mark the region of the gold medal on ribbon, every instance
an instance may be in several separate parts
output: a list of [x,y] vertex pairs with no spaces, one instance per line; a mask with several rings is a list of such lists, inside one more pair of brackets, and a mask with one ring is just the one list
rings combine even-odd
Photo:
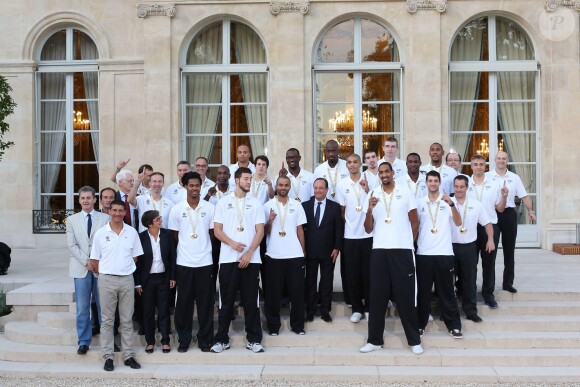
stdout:
[[465,232],[466,234],[467,230],[465,227],[461,227],[460,229],[460,233],[464,234]]
[[331,193],[331,197],[334,198],[335,197],[335,193],[333,193],[335,192]]
[[437,220],[438,215],[440,207],[440,203],[439,200],[435,201],[434,204],[436,207],[435,215],[433,215],[431,208],[431,203],[428,199],[427,204],[432,224],[431,233],[433,234],[437,234],[438,230],[436,226]]
[[240,225],[240,226],[237,227],[237,231],[242,232],[244,231],[244,227]]
[[295,200],[299,202],[301,202],[301,199],[298,197],[296,197]]
[[192,239],[197,239],[198,238],[198,234],[194,233],[192,233],[191,236]]
[[284,231],[280,231],[279,234],[281,237],[285,237],[286,236],[286,232]]
[[362,211],[362,207],[363,206],[359,205],[355,207],[356,211],[360,212]]
[[393,220],[389,217],[388,216],[385,220],[385,223],[390,224],[392,221]]
[[434,228],[431,229],[431,233],[436,234],[437,234],[438,230],[435,226]]

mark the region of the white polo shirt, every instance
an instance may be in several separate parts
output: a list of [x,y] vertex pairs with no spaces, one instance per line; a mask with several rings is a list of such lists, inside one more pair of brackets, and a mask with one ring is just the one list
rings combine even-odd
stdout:
[[472,177],[469,177],[469,184],[467,192],[467,197],[470,199],[474,199],[480,201],[486,212],[492,224],[497,224],[498,219],[496,210],[495,209],[496,205],[499,204],[502,198],[500,188],[497,183],[486,177],[484,177],[484,181],[480,184],[476,184]]
[[[383,191],[382,187],[378,187],[368,193],[369,195],[363,206],[363,213],[366,214],[369,208],[369,201],[370,197],[375,197],[379,201],[372,211],[374,228],[373,245],[373,249],[414,249],[412,229],[408,213],[416,208],[416,202],[411,193],[405,187],[401,187],[396,183],[393,191],[390,195]],[[390,218],[390,223],[385,222],[386,218]],[[388,207],[391,211],[386,211]]]
[[[215,206],[216,206],[219,200],[230,195],[234,192],[235,188],[235,185],[232,185],[231,182],[228,182],[228,187],[226,191],[224,192],[220,191],[220,190],[217,186],[216,189],[216,193],[212,196],[209,199],[209,203],[210,203]],[[207,191],[205,195],[201,196],[202,200],[207,194]]]
[[[223,225],[223,232],[232,240],[247,245],[242,252],[237,252],[228,245],[222,242],[219,261],[220,264],[238,262],[242,254],[246,252],[251,245],[256,233],[255,228],[256,224],[264,224],[264,213],[263,206],[251,195],[247,194],[245,198],[237,198],[233,192],[219,200],[215,210],[214,223],[219,223]],[[259,246],[253,253],[250,263],[261,263]],[[237,230],[240,225],[244,229],[241,231]]]
[[[432,204],[427,196],[420,198],[417,202],[417,207],[419,219],[419,230],[417,254],[424,255],[453,255],[451,232],[451,228],[456,226],[453,222],[451,208],[447,203],[442,200],[442,195],[440,194],[437,200]],[[431,217],[436,218],[435,226],[437,230],[436,234],[431,232],[434,226]],[[437,207],[439,210],[436,217]],[[430,215],[429,208],[432,210]],[[431,203],[430,207],[427,203]]]
[[[266,254],[273,259],[282,259],[304,257],[304,252],[297,235],[297,227],[307,223],[305,212],[300,202],[289,197],[286,206],[279,202],[276,196],[267,202],[264,207],[265,221],[268,222],[270,214],[270,210],[274,211],[277,215],[271,225],[271,230],[267,237],[267,249]],[[283,230],[281,224],[285,215]],[[284,236],[279,235],[283,231]]]
[[[314,174],[301,168],[301,169],[297,177],[294,177],[289,171],[287,175],[289,178],[291,183],[291,187],[289,192],[288,197],[294,200],[297,198],[302,202],[308,201],[313,195],[313,184],[315,179]],[[274,184],[274,189],[277,185],[278,175]]]
[[[360,185],[360,180],[362,180],[362,173],[361,177],[358,181],[354,182],[350,176],[338,182],[336,199],[339,204],[345,208],[345,219],[344,238],[349,239],[358,239],[369,238],[373,236],[373,232],[367,233],[364,228],[365,213],[363,211],[364,203],[368,201],[367,194]],[[357,206],[361,210],[357,211]]]
[[136,268],[134,258],[144,254],[143,252],[138,233],[133,227],[123,223],[123,228],[118,236],[111,228],[109,221],[105,226],[96,231],[91,251],[90,259],[99,260],[99,273],[113,275],[132,275]]
[[496,173],[496,169],[485,173],[486,178],[490,179],[498,184],[500,190],[502,189],[505,181],[507,187],[509,191],[507,198],[506,204],[506,208],[515,208],[515,196],[522,198],[526,197],[528,194],[519,176],[511,171],[507,171],[503,177]]
[[417,180],[415,183],[407,173],[406,174],[395,179],[396,184],[400,187],[407,188],[413,195],[413,199],[419,199],[428,194],[428,189],[426,183],[426,177],[424,173],[419,173]]
[[204,198],[211,187],[215,186],[216,183],[210,179],[206,177],[204,181],[202,182],[201,187],[200,196],[202,199]]
[[143,215],[146,211],[153,210],[157,210],[162,217],[162,227],[167,229],[168,225],[168,221],[171,210],[174,205],[172,201],[162,196],[160,200],[156,201],[148,194],[146,195],[141,195],[136,197],[137,202],[137,206],[139,217],[139,233],[148,229],[143,226],[141,219]]
[[177,204],[184,200],[186,200],[187,196],[187,189],[182,186],[181,185],[179,181],[177,181],[168,186],[164,196],[170,200],[175,204]]
[[[209,230],[214,228],[213,222],[215,209],[213,205],[201,199],[198,205],[194,211],[186,200],[176,205],[171,210],[168,229],[178,231],[179,239],[177,250],[177,265],[191,267],[200,267],[213,265],[211,240],[209,234]],[[193,234],[197,238],[192,238]]]
[[251,182],[250,192],[248,193],[258,199],[258,200],[263,206],[269,199],[270,201],[269,195],[269,191],[268,186],[263,180],[259,181],[254,180],[256,176],[255,173],[252,177]]
[[328,188],[327,199],[332,200],[336,202],[336,191],[338,182],[343,179],[349,176],[349,172],[346,166],[346,161],[341,159],[340,158],[334,168],[330,168],[327,161],[321,164],[314,170],[314,174],[315,178],[325,178],[328,182]]
[[433,170],[439,172],[441,179],[440,191],[442,194],[444,190],[448,195],[454,193],[454,189],[453,180],[458,174],[456,170],[442,163],[440,167],[435,167],[430,163],[420,167],[420,171],[427,175],[427,171],[428,172]]
[[[394,162],[392,164],[391,162],[392,169],[394,172],[394,177],[392,178],[397,179],[398,177],[405,176],[407,173],[407,168],[406,163],[405,161],[398,158],[395,158]],[[387,161],[383,156],[383,158],[379,160],[379,165],[385,162],[387,162]]]
[[[239,166],[237,162],[235,163],[230,165],[229,168],[230,174],[230,178],[229,180],[231,186],[232,184],[235,188],[235,173],[239,168]],[[249,162],[248,168],[252,171],[252,175],[256,172],[255,165],[251,162]]]
[[[451,228],[452,232],[452,242],[455,243],[465,244],[474,242],[477,238],[477,224],[484,226],[491,223],[486,211],[481,203],[474,198],[467,197],[464,202],[464,205],[459,204],[456,198],[452,198],[456,205],[458,211],[461,216],[462,222],[462,226],[457,226],[453,223]],[[461,231],[462,227],[464,230],[463,234]]]

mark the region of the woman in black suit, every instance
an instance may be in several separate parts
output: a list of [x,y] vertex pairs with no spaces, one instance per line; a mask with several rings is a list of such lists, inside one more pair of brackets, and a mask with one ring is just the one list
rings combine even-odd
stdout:
[[158,310],[159,327],[161,335],[162,352],[170,353],[170,341],[169,334],[170,328],[169,307],[168,303],[170,289],[175,287],[175,272],[176,250],[174,240],[169,230],[161,228],[162,222],[159,212],[154,210],[144,212],[141,220],[143,225],[148,229],[139,234],[144,254],[138,257],[137,267],[134,273],[136,292],[142,295],[145,337],[147,345],[145,350],[148,354],[153,352],[155,345],[155,310]]

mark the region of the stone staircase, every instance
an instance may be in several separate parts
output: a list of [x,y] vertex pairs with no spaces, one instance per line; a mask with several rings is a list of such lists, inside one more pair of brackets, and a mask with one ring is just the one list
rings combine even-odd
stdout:
[[350,309],[340,302],[334,303],[332,313],[334,321],[328,324],[317,318],[306,326],[307,335],[299,336],[289,331],[288,309],[284,307],[282,328],[279,337],[270,337],[264,329],[264,354],[254,354],[244,349],[243,316],[238,316],[231,327],[231,349],[220,354],[203,353],[192,344],[188,353],[177,353],[175,346],[170,354],[163,354],[158,346],[153,354],[144,353],[144,337],[135,334],[136,357],[143,367],[140,371],[122,366],[120,354],[116,354],[114,373],[103,372],[98,336],[94,337],[90,352],[85,356],[76,355],[77,342],[74,311],[75,307],[71,281],[56,280],[48,283],[29,285],[10,292],[7,301],[14,306],[13,320],[6,323],[0,339],[0,374],[45,376],[167,378],[276,380],[293,381],[412,382],[496,383],[501,382],[580,382],[580,292],[549,291],[510,293],[498,291],[495,296],[501,308],[492,310],[480,303],[478,312],[484,321],[478,324],[462,319],[464,340],[455,340],[449,336],[443,323],[436,318],[427,327],[427,332],[422,339],[425,353],[419,356],[413,355],[407,345],[399,318],[390,314],[386,319],[385,350],[364,354],[357,349],[367,341],[367,320],[354,324],[349,321]]

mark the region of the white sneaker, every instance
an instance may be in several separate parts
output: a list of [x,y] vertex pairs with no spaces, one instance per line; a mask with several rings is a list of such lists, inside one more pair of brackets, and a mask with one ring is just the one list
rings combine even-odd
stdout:
[[365,319],[367,319],[368,321],[369,317],[369,312],[365,312]]
[[362,314],[357,312],[354,312],[351,317],[350,320],[351,322],[356,323],[360,322],[361,318],[362,318]]
[[433,317],[430,313],[428,320],[429,321],[434,321]]
[[421,355],[424,351],[421,344],[413,346],[412,347],[412,353],[416,355]]
[[248,342],[246,346],[246,349],[253,351],[255,353],[265,352],[264,351],[264,349],[260,343],[250,343]]
[[211,347],[210,352],[215,353],[220,353],[231,348],[229,343],[223,343],[217,342]]
[[384,346],[380,345],[374,345],[370,343],[366,343],[366,344],[358,350],[362,353],[367,353],[380,350]]

